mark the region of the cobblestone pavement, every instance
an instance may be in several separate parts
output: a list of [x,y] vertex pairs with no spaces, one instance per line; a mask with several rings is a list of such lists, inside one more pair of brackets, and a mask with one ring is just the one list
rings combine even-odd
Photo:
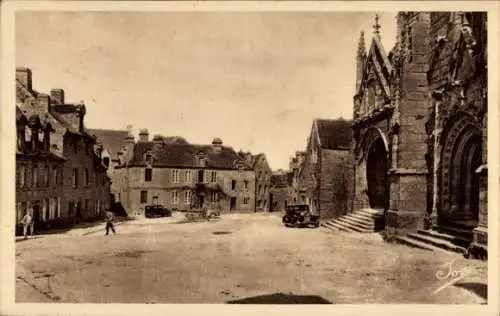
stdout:
[[[479,303],[485,302],[487,277],[486,262],[464,259],[455,254],[444,252],[432,252],[384,243],[378,234],[353,234],[328,231],[324,228],[312,229],[296,229],[282,227],[279,216],[259,213],[223,215],[220,220],[194,223],[178,223],[182,215],[177,214],[173,218],[143,219],[121,223],[117,228],[117,235],[104,236],[103,227],[98,231],[90,231],[79,234],[62,234],[16,243],[16,302],[41,302],[45,301],[100,303],[222,303],[233,302],[284,303],[288,302],[305,303]],[[454,270],[468,268],[467,276],[447,286]],[[438,270],[442,270],[442,275],[435,276]]]

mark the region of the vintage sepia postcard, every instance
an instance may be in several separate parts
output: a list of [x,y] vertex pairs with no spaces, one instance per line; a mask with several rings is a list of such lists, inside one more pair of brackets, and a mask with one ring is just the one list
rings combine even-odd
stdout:
[[2,262],[0,314],[5,315],[94,315],[287,313],[431,315],[436,314],[499,315],[498,113],[498,75],[499,3],[491,1],[423,2],[264,2],[4,1],[1,8],[2,86],[1,142]]

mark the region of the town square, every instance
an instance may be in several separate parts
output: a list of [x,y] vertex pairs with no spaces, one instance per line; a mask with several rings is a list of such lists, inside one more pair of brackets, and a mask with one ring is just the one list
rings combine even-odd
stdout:
[[491,216],[488,212],[488,167],[493,164],[488,155],[488,13],[480,11],[239,11],[47,11],[16,12],[15,103],[10,105],[15,116],[15,168],[11,170],[16,193],[10,211],[13,222],[9,229],[15,238],[15,303],[205,304],[488,304],[488,261],[491,256]]

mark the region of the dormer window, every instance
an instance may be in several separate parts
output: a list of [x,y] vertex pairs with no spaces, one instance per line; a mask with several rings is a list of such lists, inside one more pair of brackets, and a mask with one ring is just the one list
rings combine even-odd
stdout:
[[198,157],[198,165],[201,167],[206,167],[206,158],[202,157]]

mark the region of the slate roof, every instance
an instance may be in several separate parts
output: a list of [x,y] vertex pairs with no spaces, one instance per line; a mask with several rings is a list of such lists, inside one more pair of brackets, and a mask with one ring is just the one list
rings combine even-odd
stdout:
[[128,134],[127,130],[119,130],[97,129],[89,129],[89,133],[95,135],[97,139],[101,141],[104,149],[107,150],[111,157],[116,157],[118,152],[125,144],[125,140]]
[[352,131],[351,129],[352,121],[340,119],[334,120],[320,119],[316,119],[315,121],[319,138],[321,143],[321,149],[333,149],[346,148],[350,147],[352,139]]
[[[85,127],[83,133],[81,133],[70,124],[63,116],[63,114],[58,113],[58,109],[63,108],[66,115],[72,111],[68,112],[70,110],[74,111],[78,105],[70,104],[65,105],[61,105],[53,106],[51,104],[51,110],[46,114],[44,119],[53,124],[58,123],[65,128],[71,133],[85,136],[89,136],[88,131]],[[26,93],[32,97],[30,98],[36,99],[37,95],[40,93],[33,89],[28,89],[21,81],[16,78],[16,89],[20,89]]]
[[199,145],[184,143],[175,143],[164,142],[162,149],[156,149],[153,141],[147,142],[137,142],[134,147],[133,156],[128,166],[145,166],[144,156],[150,150],[154,156],[153,167],[160,167],[193,168],[198,167],[197,162],[197,155],[202,151],[206,160],[206,168],[215,169],[230,169],[234,170],[238,169],[238,165],[242,165],[245,170],[252,170],[251,166],[239,157],[233,148],[222,146],[221,151],[214,151],[212,145]]

